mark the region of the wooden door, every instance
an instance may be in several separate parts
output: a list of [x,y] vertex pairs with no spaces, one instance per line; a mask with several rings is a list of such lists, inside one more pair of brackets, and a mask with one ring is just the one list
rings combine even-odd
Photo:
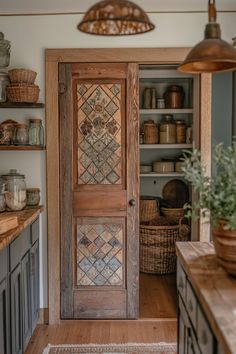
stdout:
[[138,100],[138,66],[134,64],[119,63],[91,64],[75,63],[71,64],[59,64],[60,118],[60,189],[61,211],[61,319],[80,318],[106,319],[111,318],[138,318],[139,241],[138,228],[139,183],[138,170],[139,165],[138,140],[139,133]]

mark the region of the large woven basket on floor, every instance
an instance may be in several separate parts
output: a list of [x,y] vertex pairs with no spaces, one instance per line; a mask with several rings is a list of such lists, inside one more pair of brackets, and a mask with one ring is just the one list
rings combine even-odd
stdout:
[[176,271],[176,252],[175,245],[176,241],[188,241],[190,234],[190,228],[187,224],[182,224],[182,220],[181,218],[179,225],[169,226],[156,226],[140,225],[140,268],[141,272],[147,273],[160,274],[165,274],[172,273]]

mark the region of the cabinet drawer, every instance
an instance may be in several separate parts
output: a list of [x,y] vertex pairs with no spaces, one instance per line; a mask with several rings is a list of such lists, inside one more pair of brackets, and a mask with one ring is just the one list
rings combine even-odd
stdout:
[[197,301],[195,295],[191,286],[189,282],[187,280],[186,293],[186,303],[187,311],[189,315],[190,319],[195,330],[196,332],[197,326]]
[[8,257],[8,247],[5,247],[0,253],[0,282],[5,278],[8,272],[8,261],[7,263]]
[[27,227],[20,235],[20,236],[13,241],[10,245],[10,271],[12,271],[21,260],[21,259],[24,255],[30,248],[31,246],[30,227]]
[[33,245],[39,238],[39,218],[38,218],[32,223],[31,228],[31,241]]
[[201,350],[202,354],[214,354],[214,339],[213,334],[199,306],[198,305],[197,312],[197,333],[198,343]]
[[177,264],[177,288],[181,296],[184,301],[186,300],[186,281],[187,281],[185,272],[184,271],[179,262]]

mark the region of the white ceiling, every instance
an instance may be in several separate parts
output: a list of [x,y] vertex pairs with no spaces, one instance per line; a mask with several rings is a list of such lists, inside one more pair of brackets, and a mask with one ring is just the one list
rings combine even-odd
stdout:
[[[84,12],[98,1],[90,0],[20,0],[0,0],[0,14],[20,14],[55,13],[65,13]],[[188,11],[206,11],[207,9],[208,0],[132,0],[137,4],[143,8],[147,12],[153,12],[166,11],[170,12],[181,11],[179,12]],[[216,0],[217,11],[236,11],[236,0]]]

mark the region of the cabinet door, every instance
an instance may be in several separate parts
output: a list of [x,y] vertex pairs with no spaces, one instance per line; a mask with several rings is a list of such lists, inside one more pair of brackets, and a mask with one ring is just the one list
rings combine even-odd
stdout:
[[19,264],[11,274],[11,281],[10,279],[11,285],[10,284],[11,290],[11,350],[11,354],[21,354],[22,352],[22,322],[21,299],[21,264]]
[[10,353],[9,349],[9,316],[8,287],[7,280],[6,278],[1,282],[0,287],[0,353],[3,354],[8,354]]
[[39,248],[38,241],[36,241],[32,247],[30,252],[31,278],[31,312],[32,332],[33,332],[35,328],[38,319],[39,311]]
[[23,346],[23,350],[25,350],[30,338],[31,334],[31,301],[30,270],[30,261],[29,252],[27,252],[25,256],[23,258],[21,262],[22,278],[21,277],[22,283],[21,282],[22,298],[22,328]]
[[67,89],[60,95],[60,133],[61,227],[61,315],[62,319],[79,318],[107,319],[116,318],[138,318],[138,284],[139,270],[138,261],[139,257],[138,218],[139,189],[138,124],[138,68],[136,64],[117,63],[95,64],[72,63],[74,64],[59,64],[60,81]]

